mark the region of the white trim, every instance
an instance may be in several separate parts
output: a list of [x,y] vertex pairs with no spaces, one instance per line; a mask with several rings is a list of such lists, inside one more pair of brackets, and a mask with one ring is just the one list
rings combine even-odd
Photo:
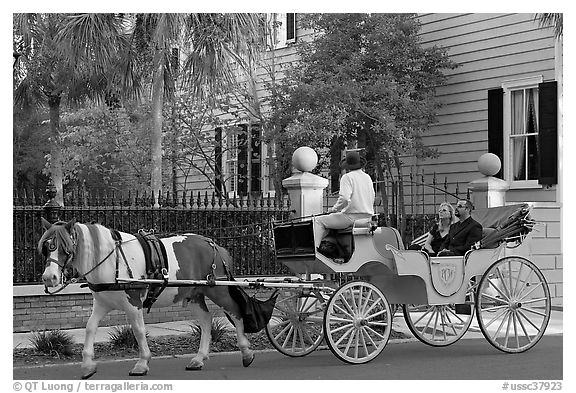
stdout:
[[503,123],[503,157],[506,159],[504,175],[504,179],[510,185],[510,189],[540,189],[543,187],[538,184],[538,180],[513,181],[513,171],[511,159],[510,143],[511,129],[511,113],[512,103],[511,101],[512,91],[522,89],[537,88],[539,84],[543,82],[543,75],[536,75],[536,76],[504,81],[500,84],[503,90]]
[[508,181],[509,185],[509,189],[543,189],[543,185],[539,184],[537,180],[524,180],[520,181]]

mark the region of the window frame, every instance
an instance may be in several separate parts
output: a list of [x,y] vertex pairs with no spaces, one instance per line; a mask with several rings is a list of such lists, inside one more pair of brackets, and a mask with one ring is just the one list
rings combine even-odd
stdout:
[[[269,40],[267,44],[270,50],[273,50],[285,48],[296,42],[297,38],[296,21],[296,13],[269,13],[266,18],[269,25]],[[288,14],[293,14],[292,25],[288,27]],[[294,33],[292,38],[288,39],[288,28]]]
[[[240,197],[238,176],[240,175],[238,154],[240,150],[238,144],[238,131],[230,132],[223,128],[222,135],[222,144],[227,147],[222,155],[222,163],[223,179],[226,187],[228,198]],[[240,128],[246,125],[247,161],[246,183],[247,194],[252,193],[252,170],[251,159],[253,151],[252,146],[253,137],[252,132],[254,128],[260,129],[259,143],[260,157],[259,161],[260,169],[259,185],[260,191],[264,196],[270,193],[269,178],[269,171],[267,161],[267,146],[263,140],[263,129],[259,123],[248,123],[235,124],[232,128]],[[231,137],[236,139],[235,145],[230,139]],[[271,197],[275,192],[272,190]]]
[[511,189],[541,189],[542,187],[538,178],[530,180],[513,180],[513,170],[514,170],[512,153],[512,92],[515,91],[535,88],[539,89],[539,84],[543,82],[543,75],[537,75],[531,77],[516,79],[502,82],[501,86],[503,90],[503,156],[506,161],[503,165],[505,170],[503,174],[504,180],[508,182]]

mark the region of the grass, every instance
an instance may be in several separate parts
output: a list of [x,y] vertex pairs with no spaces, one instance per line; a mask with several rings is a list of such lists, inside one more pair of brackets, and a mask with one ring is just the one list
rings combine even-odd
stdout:
[[[138,343],[132,330],[131,326],[127,325],[117,326],[113,327],[109,334],[110,343],[116,348],[138,349]],[[146,333],[146,337],[148,337],[148,333]]]
[[[229,324],[225,320],[219,319],[213,319],[211,327],[211,336],[212,342],[218,342],[222,340],[222,339],[229,330]],[[201,333],[201,327],[196,323],[191,324],[192,334],[197,337],[200,337]]]
[[48,331],[44,331],[34,332],[30,340],[35,350],[40,353],[59,358],[72,355],[72,349],[75,343],[73,338],[69,333],[59,330],[50,330]]

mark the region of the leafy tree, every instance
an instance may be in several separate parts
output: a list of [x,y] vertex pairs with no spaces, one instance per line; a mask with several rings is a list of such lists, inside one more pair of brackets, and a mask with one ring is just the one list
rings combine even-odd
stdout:
[[[199,100],[190,94],[182,93],[168,105],[165,112],[167,121],[165,127],[166,155],[170,158],[175,171],[179,171],[183,176],[183,180],[178,186],[185,190],[188,189],[188,181],[199,175],[225,198],[227,198],[226,181],[225,174],[217,169],[217,162],[230,150],[221,140],[219,153],[215,151],[214,129],[218,127],[225,131],[227,135],[244,132],[236,124],[246,120],[241,117],[240,104],[231,101],[227,95],[223,95],[211,103]],[[228,116],[221,116],[222,112]],[[174,194],[178,189],[174,187]]]
[[298,46],[299,61],[286,71],[286,78],[281,82],[271,118],[281,126],[268,136],[276,142],[283,168],[287,168],[291,153],[299,146],[305,144],[327,153],[336,145],[348,143],[349,149],[357,143],[365,149],[371,171],[376,181],[384,181],[386,172],[402,181],[402,156],[430,157],[438,153],[422,144],[421,137],[435,120],[435,115],[440,105],[435,96],[435,88],[445,82],[446,78],[442,71],[456,67],[442,47],[422,47],[418,35],[420,25],[414,15],[402,14],[314,14],[305,16],[304,25],[314,30],[314,39],[309,42],[301,42]]
[[131,189],[142,189],[148,185],[148,175],[150,171],[150,162],[147,158],[150,150],[150,136],[148,131],[150,120],[150,110],[149,105],[129,105],[119,108],[111,109],[103,105],[63,114],[63,120],[67,126],[61,131],[62,141],[62,154],[64,158],[64,173],[68,182],[75,183],[82,189],[120,190]]
[[115,85],[123,86],[115,75],[126,75],[131,73],[114,73],[119,70],[117,61],[119,56],[128,53],[119,20],[114,14],[108,14],[100,20],[100,28],[114,33],[109,35],[106,41],[107,45],[102,44],[97,52],[78,44],[78,37],[74,36],[66,41],[62,41],[62,35],[71,17],[65,14],[49,13],[51,14],[15,14],[13,27],[14,65],[14,112],[30,114],[39,113],[48,117],[50,127],[48,164],[50,176],[56,188],[56,201],[63,205],[63,182],[64,178],[62,166],[60,124],[62,103],[81,104],[87,99],[103,99],[111,93],[110,86]]
[[[173,97],[177,74],[183,86],[197,97],[208,99],[233,84],[238,71],[244,68],[244,58],[254,56],[259,45],[262,24],[259,14],[138,14],[124,16],[129,26],[125,31],[132,35],[132,41],[138,51],[139,56],[134,56],[131,60],[139,59],[145,63],[141,68],[142,72],[148,71],[151,89],[151,108],[152,120],[150,132],[151,138],[151,188],[155,193],[162,188],[162,142],[164,101]],[[75,17],[68,25],[64,35],[84,48],[90,48],[83,53],[89,58],[99,54],[104,42],[108,43],[109,30],[100,28],[102,21],[106,19],[106,14],[83,14]],[[173,57],[175,48],[183,57],[182,61],[174,62]],[[176,63],[182,67],[175,67]]]

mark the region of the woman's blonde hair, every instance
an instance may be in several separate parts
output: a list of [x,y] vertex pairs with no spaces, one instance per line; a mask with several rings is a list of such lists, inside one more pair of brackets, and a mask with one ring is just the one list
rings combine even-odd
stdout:
[[[446,207],[450,213],[450,224],[454,224],[457,220],[457,218],[455,215],[455,210],[453,206],[450,203],[446,202],[442,202],[439,206],[439,210],[444,207]],[[439,218],[438,221],[440,221]]]

